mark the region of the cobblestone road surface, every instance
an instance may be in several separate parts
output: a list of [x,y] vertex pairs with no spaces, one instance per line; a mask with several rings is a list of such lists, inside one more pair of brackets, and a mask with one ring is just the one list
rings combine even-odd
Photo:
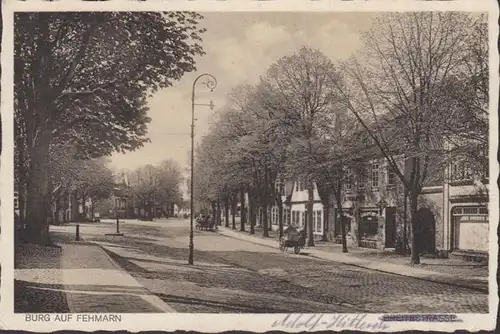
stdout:
[[369,270],[361,268],[309,258],[303,255],[283,254],[278,250],[222,236],[211,232],[195,232],[195,266],[187,266],[189,221],[185,220],[166,220],[155,222],[128,221],[120,225],[120,230],[126,235],[122,237],[103,236],[113,226],[102,222],[100,226],[87,228],[87,238],[100,242],[109,252],[111,256],[149,290],[180,312],[351,312],[384,313],[393,312],[488,313],[488,294],[472,290]]

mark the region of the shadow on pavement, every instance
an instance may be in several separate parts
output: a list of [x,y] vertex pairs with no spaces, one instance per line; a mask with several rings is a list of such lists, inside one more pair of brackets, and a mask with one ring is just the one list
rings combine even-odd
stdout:
[[70,312],[64,292],[60,289],[60,285],[54,284],[43,284],[14,280],[14,313],[68,313]]

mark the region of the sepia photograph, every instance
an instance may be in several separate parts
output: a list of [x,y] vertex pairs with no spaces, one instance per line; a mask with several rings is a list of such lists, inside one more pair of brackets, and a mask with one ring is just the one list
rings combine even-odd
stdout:
[[[78,322],[120,322],[122,314],[180,313],[241,314],[489,314],[490,266],[491,235],[490,199],[498,190],[490,178],[490,130],[490,65],[488,12],[443,11],[373,12],[362,11],[336,12],[71,11],[13,12],[14,140],[14,271],[13,312],[26,315],[28,321],[41,321],[50,314],[71,313]],[[385,330],[383,321],[357,329]]]

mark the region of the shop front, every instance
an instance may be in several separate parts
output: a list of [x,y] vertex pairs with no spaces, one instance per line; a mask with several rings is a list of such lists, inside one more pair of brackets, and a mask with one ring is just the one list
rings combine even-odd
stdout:
[[378,219],[378,209],[361,209],[360,212],[359,237],[360,239],[360,247],[371,248],[377,249],[378,228],[379,224]]

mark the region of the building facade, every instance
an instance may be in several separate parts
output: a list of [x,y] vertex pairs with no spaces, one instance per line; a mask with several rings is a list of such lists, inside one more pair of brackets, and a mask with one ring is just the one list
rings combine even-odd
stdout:
[[[454,163],[446,166],[442,172],[434,171],[434,176],[423,188],[418,200],[416,235],[419,252],[445,257],[451,254],[473,253],[486,256],[489,245],[488,190],[487,178],[478,179],[457,169]],[[411,240],[409,201],[399,179],[384,159],[371,159],[367,165],[366,178],[359,177],[344,185],[344,194],[342,204],[342,212],[346,228],[348,245],[371,248],[382,250],[402,247],[405,234],[408,246]],[[331,207],[334,213],[328,235],[329,239],[341,244],[340,217],[341,213],[332,199]],[[409,171],[404,167],[405,173]]]
[[[290,222],[291,224],[300,228],[304,228],[308,219],[307,214],[307,206],[309,198],[308,190],[304,181],[298,178],[293,184],[291,196],[289,203],[290,211]],[[313,217],[312,226],[314,235],[323,235],[324,229],[324,207],[318,192],[316,183],[313,183]]]

